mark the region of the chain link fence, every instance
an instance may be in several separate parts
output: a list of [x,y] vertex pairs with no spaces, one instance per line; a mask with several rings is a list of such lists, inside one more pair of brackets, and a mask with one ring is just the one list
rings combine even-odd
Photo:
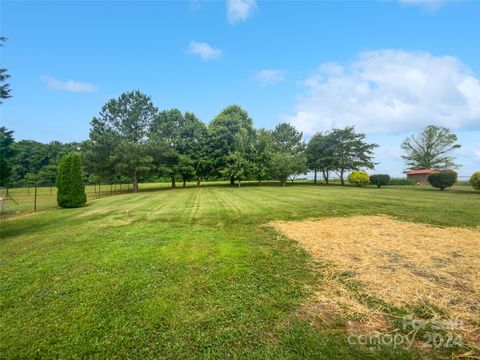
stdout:
[[[41,185],[36,186],[16,187],[10,187],[0,188],[0,202],[1,206],[0,211],[1,215],[7,215],[38,211],[47,209],[57,207],[57,188],[53,185],[49,186]],[[85,190],[87,197],[87,201],[97,198],[131,192],[133,188],[131,184],[111,183],[113,184],[90,184],[85,186]],[[155,185],[160,186],[160,184]]]

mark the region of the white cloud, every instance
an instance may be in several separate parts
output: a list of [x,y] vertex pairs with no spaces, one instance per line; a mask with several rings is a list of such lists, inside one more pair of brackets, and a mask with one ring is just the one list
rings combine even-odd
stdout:
[[71,80],[65,81],[58,80],[50,76],[42,76],[41,79],[46,83],[49,88],[73,92],[97,92],[97,86],[87,83],[82,83]]
[[418,6],[430,11],[436,11],[446,3],[446,0],[399,0],[400,4],[407,6]]
[[475,155],[477,160],[480,161],[480,147],[479,149],[474,151],[474,155]]
[[245,21],[247,18],[251,16],[257,7],[256,0],[227,0],[227,15],[228,19],[232,24]]
[[284,117],[307,135],[332,128],[354,125],[360,130],[372,133],[392,133],[416,130],[428,124],[435,124],[455,129],[480,129],[480,82],[465,65],[453,56],[435,56],[426,52],[410,52],[398,50],[379,50],[360,53],[352,62],[344,66],[334,63],[322,64],[314,74],[303,82],[306,92],[301,95],[296,107],[296,114]]
[[201,42],[199,42],[191,41],[188,48],[188,53],[200,56],[203,60],[214,60],[219,59],[222,55],[222,50],[211,46],[207,43]]
[[284,80],[284,73],[282,70],[274,69],[264,69],[259,71],[254,74],[253,79],[258,82],[261,86],[273,85],[283,80]]

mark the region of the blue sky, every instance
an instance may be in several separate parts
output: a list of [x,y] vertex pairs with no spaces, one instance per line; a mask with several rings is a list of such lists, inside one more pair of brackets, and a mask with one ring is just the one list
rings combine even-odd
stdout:
[[381,146],[376,153],[377,170],[399,176],[404,169],[400,148],[402,139],[429,124],[438,124],[454,129],[463,145],[457,156],[460,175],[469,175],[480,168],[480,20],[480,1],[428,2],[416,0],[390,1],[242,1],[131,2],[121,1],[1,2],[1,34],[9,39],[2,51],[1,66],[10,69],[13,97],[1,105],[1,123],[14,131],[17,139],[77,141],[88,138],[89,123],[108,99],[129,90],[138,89],[150,95],[160,109],[177,108],[194,112],[207,123],[224,107],[234,102],[249,111],[256,127],[272,128],[279,122],[288,121],[304,132],[306,140],[315,132],[353,124]]

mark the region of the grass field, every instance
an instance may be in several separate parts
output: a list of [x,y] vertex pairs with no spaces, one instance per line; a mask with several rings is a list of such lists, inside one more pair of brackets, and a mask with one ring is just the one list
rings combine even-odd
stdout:
[[[0,215],[9,216],[33,212],[35,207],[37,211],[40,211],[57,207],[56,194],[57,190],[55,186],[37,186],[36,201],[35,205],[35,187],[31,187],[23,187],[11,188],[8,190],[9,200],[6,201],[7,208],[1,211]],[[103,184],[99,186],[98,185],[86,185],[85,190],[88,201],[110,196],[124,194],[132,192],[132,184]],[[149,183],[139,183],[139,191],[149,191],[167,189],[171,187],[171,182],[153,182]],[[203,183],[202,186],[207,186],[228,185],[225,181]],[[188,182],[185,187],[197,187],[197,182]],[[258,184],[255,182],[245,182],[246,185],[251,184]],[[304,183],[298,179],[297,183]],[[178,183],[180,188],[182,183]]]
[[[20,188],[10,188],[8,192],[10,198],[7,202],[8,209],[2,211],[2,215],[7,216],[24,213],[33,212],[35,199],[35,187],[22,187]],[[109,196],[123,194],[131,192],[132,188],[131,184],[105,184],[100,186],[96,185],[90,185],[84,186],[88,201]],[[57,190],[55,186],[41,186],[37,187],[36,202],[36,210],[39,211],[57,207],[56,194]],[[157,190],[169,187],[171,184],[163,183],[143,183],[139,185],[141,190]]]
[[[378,346],[373,349],[347,342],[345,319],[323,328],[317,327],[298,311],[311,293],[322,289],[322,266],[311,267],[311,256],[294,241],[286,238],[265,223],[281,220],[286,221],[357,215],[385,214],[403,220],[445,227],[477,228],[480,224],[480,194],[463,185],[444,192],[424,187],[355,188],[351,187],[296,185],[283,188],[276,186],[208,187],[153,191],[107,197],[90,201],[85,207],[77,209],[52,209],[36,213],[3,218],[1,226],[0,277],[1,320],[0,353],[3,358],[237,358],[382,359],[450,356],[450,351],[434,352]],[[364,306],[376,306],[368,298]]]

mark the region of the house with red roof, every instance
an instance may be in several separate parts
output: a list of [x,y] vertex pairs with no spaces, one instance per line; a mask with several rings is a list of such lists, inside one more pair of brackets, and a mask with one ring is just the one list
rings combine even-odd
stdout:
[[408,170],[406,173],[408,179],[413,181],[417,184],[421,184],[424,185],[428,184],[428,183],[427,179],[430,174],[439,172],[439,170],[437,169],[416,169],[412,170]]

